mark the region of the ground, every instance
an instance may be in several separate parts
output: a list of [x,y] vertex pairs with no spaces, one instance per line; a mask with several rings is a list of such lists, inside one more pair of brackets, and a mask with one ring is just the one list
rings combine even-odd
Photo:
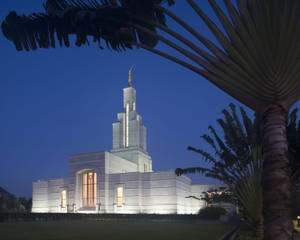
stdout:
[[112,240],[127,239],[136,240],[140,239],[147,240],[166,240],[164,239],[181,240],[185,239],[194,240],[215,240],[227,231],[231,229],[233,226],[216,223],[210,223],[180,222],[146,221],[112,221],[79,220],[75,221],[63,221],[41,222],[28,222],[6,223],[0,223],[0,233],[1,239],[12,240],[28,239],[33,240],[71,240],[108,239]]

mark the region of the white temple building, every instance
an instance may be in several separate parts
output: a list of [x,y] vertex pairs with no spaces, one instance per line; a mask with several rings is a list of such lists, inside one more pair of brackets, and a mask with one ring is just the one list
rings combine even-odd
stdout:
[[32,212],[73,213],[130,213],[134,214],[138,213],[171,214],[194,214],[198,212],[200,208],[205,207],[205,202],[190,196],[200,197],[204,191],[219,188],[223,184],[199,185],[194,185],[189,177],[185,176],[176,176],[174,170],[166,171],[152,171],[152,160],[147,151],[146,132],[146,128],[142,123],[142,118],[136,111],[136,91],[131,84],[131,70],[129,77],[129,86],[123,89],[123,102],[124,112],[117,114],[117,122],[113,123],[113,149],[110,151],[95,152],[71,155],[69,161],[69,176],[65,178],[47,180],[33,182],[33,198]]

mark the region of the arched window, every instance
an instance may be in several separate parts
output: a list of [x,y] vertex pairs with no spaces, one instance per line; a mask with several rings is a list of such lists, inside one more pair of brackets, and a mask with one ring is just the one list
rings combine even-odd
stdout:
[[93,172],[84,172],[82,176],[82,197],[83,207],[89,207],[94,206],[96,205],[97,191],[97,173]]
[[67,203],[67,197],[66,190],[62,190],[61,195],[61,207],[64,208],[66,207]]

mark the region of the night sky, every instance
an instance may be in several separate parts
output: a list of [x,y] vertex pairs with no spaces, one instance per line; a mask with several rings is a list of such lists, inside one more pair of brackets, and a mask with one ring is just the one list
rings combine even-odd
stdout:
[[[208,131],[209,124],[216,126],[216,119],[222,117],[221,110],[228,107],[230,101],[240,106],[238,102],[198,75],[172,62],[141,49],[119,53],[108,50],[100,50],[96,44],[79,48],[73,45],[69,48],[43,49],[27,52],[17,52],[12,44],[0,32],[0,145],[0,185],[10,192],[18,196],[31,197],[32,181],[68,176],[68,156],[71,154],[111,150],[112,146],[112,123],[116,121],[118,112],[122,112],[123,88],[127,87],[128,71],[132,64],[136,65],[132,74],[133,86],[137,91],[137,111],[143,118],[143,123],[147,128],[147,143],[148,151],[153,161],[153,170],[167,170],[179,167],[206,166],[198,154],[186,150],[188,146],[207,148],[200,136]],[[16,10],[18,14],[43,11],[41,0],[0,0],[0,23],[11,10]],[[204,35],[212,39],[210,34],[201,21],[184,1],[177,1],[178,3],[170,9],[181,16]],[[190,175],[195,183],[213,183],[217,181],[198,175]],[[206,1],[201,1],[204,10],[214,19],[212,12]],[[169,52],[174,52],[160,43],[159,48]],[[299,102],[293,106],[300,107]],[[252,111],[248,111],[252,116]]]

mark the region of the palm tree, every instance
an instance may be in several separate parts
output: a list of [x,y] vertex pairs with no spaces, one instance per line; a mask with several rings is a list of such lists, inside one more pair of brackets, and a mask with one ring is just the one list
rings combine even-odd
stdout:
[[[219,27],[205,14],[194,0],[185,1],[198,15],[212,32],[219,44],[215,44],[162,5],[166,1],[170,5],[174,4],[174,0],[47,0],[44,6],[47,12],[33,14],[29,16],[18,16],[15,12],[11,12],[2,24],[2,30],[7,39],[12,40],[18,50],[55,47],[55,36],[61,45],[70,46],[69,35],[73,34],[77,36],[76,45],[80,46],[89,43],[87,36],[92,36],[94,41],[99,43],[100,48],[104,48],[100,40],[104,40],[108,47],[118,51],[130,49],[134,46],[142,48],[168,59],[185,67],[204,77],[221,89],[255,111],[263,113],[263,147],[264,151],[263,184],[265,239],[270,240],[287,240],[292,238],[292,225],[290,219],[290,201],[291,195],[290,170],[288,155],[288,149],[285,126],[285,114],[300,97],[300,88],[299,77],[300,73],[299,62],[300,49],[298,45],[300,34],[299,18],[300,2],[296,0],[283,1],[279,0],[237,0],[235,5],[232,0],[224,0],[226,11],[221,8],[214,0],[208,0],[221,24],[223,29]],[[166,15],[198,40],[201,45],[197,45],[165,24]],[[164,43],[192,61],[193,64],[154,47],[158,41]],[[157,32],[156,28],[169,35],[164,36]],[[182,45],[177,44],[169,36],[177,39]]]
[[[200,154],[204,159],[212,164],[211,168],[196,167],[183,169],[178,168],[175,172],[179,175],[186,173],[192,173],[199,172],[213,178],[220,180],[228,185],[244,210],[244,216],[253,228],[254,235],[257,237],[263,237],[262,214],[262,189],[261,185],[262,169],[262,148],[261,133],[262,123],[260,114],[256,113],[253,122],[246,114],[245,110],[241,107],[240,109],[243,121],[241,124],[236,112],[235,105],[230,104],[231,114],[226,110],[222,111],[225,119],[219,119],[217,120],[223,132],[224,142],[213,127],[209,126],[212,136],[204,135],[202,137],[213,149],[215,156],[201,149],[196,149],[190,146],[188,149]],[[286,115],[286,122],[287,136],[289,148],[289,157],[292,168],[292,207],[293,219],[300,214],[299,204],[300,200],[300,170],[299,159],[300,133],[300,119],[297,123],[297,115],[298,109],[294,109],[291,113]]]
[[199,172],[208,177],[217,179],[225,183],[233,194],[242,208],[244,217],[252,228],[255,237],[263,238],[263,219],[262,212],[263,206],[261,181],[262,173],[262,147],[261,116],[257,114],[253,121],[248,117],[244,109],[241,106],[240,110],[242,118],[242,122],[240,121],[234,104],[230,104],[231,113],[224,109],[223,111],[224,119],[218,119],[217,121],[220,126],[224,136],[224,140],[216,131],[214,127],[208,126],[212,136],[206,134],[201,137],[212,149],[214,154],[208,152],[201,149],[190,147],[188,149],[200,154],[204,160],[212,164],[210,168],[197,167],[182,169],[176,169],[176,174],[180,175],[186,173],[192,173]]

